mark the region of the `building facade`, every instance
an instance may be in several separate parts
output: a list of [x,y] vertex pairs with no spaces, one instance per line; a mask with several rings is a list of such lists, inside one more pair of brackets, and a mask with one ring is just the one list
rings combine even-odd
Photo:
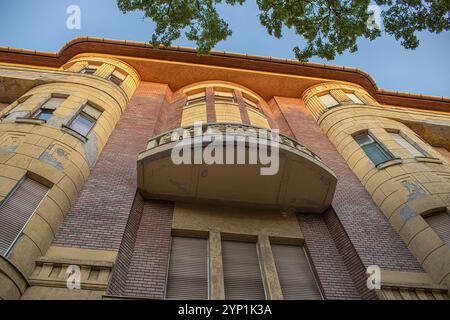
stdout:
[[[189,47],[154,48],[143,43],[92,38],[78,38],[64,46],[58,54],[0,47],[0,299],[339,299],[450,299],[450,99],[380,90],[368,74],[358,69],[222,52],[200,57]],[[268,158],[276,161],[276,171],[270,172]],[[174,155],[183,156],[184,163],[174,162]],[[264,155],[265,146],[277,147]],[[229,146],[223,154],[216,146]],[[207,153],[217,161],[204,161]]]

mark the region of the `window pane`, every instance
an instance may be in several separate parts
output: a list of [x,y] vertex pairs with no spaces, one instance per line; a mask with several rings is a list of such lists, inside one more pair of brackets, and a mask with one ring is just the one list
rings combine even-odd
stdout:
[[53,110],[40,110],[36,117],[36,119],[44,120],[46,121],[50,119],[53,115]]
[[346,95],[356,104],[363,104],[363,103],[355,94],[351,93],[347,93]]
[[115,75],[111,75],[109,78],[110,81],[119,86],[122,84],[123,80],[122,80],[116,76]]
[[79,133],[84,136],[88,136],[87,135],[93,127],[94,125],[94,121],[82,115],[78,115],[75,119],[70,126],[71,129]]
[[83,74],[88,74],[92,75],[95,74],[96,70],[97,72],[97,68],[89,67],[85,68],[80,72]]
[[391,158],[382,148],[378,143],[374,143],[369,145],[363,146],[363,149],[367,155],[372,161],[375,165],[377,165],[391,159]]
[[392,133],[391,131],[390,135],[399,145],[406,149],[410,152],[412,156],[416,157],[417,156],[423,156],[427,155],[425,153],[420,151],[402,136],[398,133]]
[[339,105],[339,103],[334,97],[329,94],[325,94],[327,95],[320,96],[319,98],[323,104],[325,104],[326,107],[329,108]]
[[355,137],[356,142],[357,141],[360,146],[363,146],[374,142],[374,140],[367,134],[363,134]]

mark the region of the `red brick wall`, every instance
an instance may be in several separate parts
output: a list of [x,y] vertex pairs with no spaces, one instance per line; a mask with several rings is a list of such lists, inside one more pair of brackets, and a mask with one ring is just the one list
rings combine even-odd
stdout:
[[368,289],[366,283],[367,279],[366,272],[366,268],[358,255],[349,238],[344,228],[333,209],[331,207],[324,215],[324,220],[328,228],[330,234],[333,239],[338,251],[343,259],[344,263],[353,282],[360,295],[361,299],[377,299],[376,293]]
[[166,279],[170,248],[172,220],[174,206],[171,202],[157,201],[145,201],[141,207],[141,199],[137,198],[136,209],[130,217],[127,233],[130,232],[130,235],[125,235],[113,273],[113,277],[108,292],[109,294],[121,296],[160,299],[164,298]]
[[338,218],[364,266],[375,264],[385,269],[405,271],[422,271],[421,267],[373,201],[370,195],[366,190],[313,118],[300,99],[282,98],[276,98],[275,100],[280,110],[293,133],[296,139],[321,157],[324,163],[334,171],[338,178],[338,185],[332,205]]
[[54,240],[53,245],[98,249],[118,250],[121,243],[122,238],[134,200],[137,186],[136,160],[138,154],[146,149],[148,139],[153,136],[155,123],[165,102],[167,89],[166,85],[147,83],[141,83],[109,139],[71,211],[66,217]]
[[322,290],[325,299],[360,299],[360,295],[345,264],[344,260],[336,245],[334,240],[329,231],[322,215],[310,214],[299,214],[298,218],[303,234],[305,238],[306,248]]
[[181,92],[172,95],[170,92],[171,99],[165,103],[161,109],[161,111],[155,126],[154,136],[180,127],[181,125],[183,108],[186,104],[186,95]]
[[131,262],[138,232],[145,201],[141,195],[137,192],[134,202],[122,240],[118,254],[118,257],[114,265],[113,270],[112,277],[107,290],[108,294],[118,296],[125,296],[125,288],[127,281],[129,269]]

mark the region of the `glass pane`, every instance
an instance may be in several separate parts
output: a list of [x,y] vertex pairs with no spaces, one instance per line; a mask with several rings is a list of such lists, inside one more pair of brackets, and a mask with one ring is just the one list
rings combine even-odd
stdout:
[[361,134],[357,136],[356,135],[355,139],[360,146],[363,146],[374,142],[374,140],[367,134]]
[[70,126],[71,129],[79,133],[84,136],[88,136],[87,135],[93,127],[94,125],[94,121],[82,115],[78,115],[75,119]]
[[411,155],[415,157],[419,156],[423,156],[426,154],[419,150],[402,136],[398,133],[389,132],[390,136],[401,146],[409,151]]
[[377,165],[391,159],[387,152],[382,149],[377,143],[372,143],[374,144],[367,145],[363,147],[363,149],[367,155],[372,161],[375,165]]
[[363,104],[363,103],[355,94],[351,93],[348,93],[346,94],[354,103],[359,104]]
[[319,98],[323,104],[325,104],[327,108],[330,108],[339,105],[339,103],[334,97],[329,94],[325,94],[327,95],[320,96]]
[[47,121],[48,120],[53,116],[53,111],[51,110],[41,110],[38,114],[36,118],[38,119]]
[[89,67],[84,69],[80,72],[83,74],[91,74],[89,75],[96,74],[94,73],[98,70],[95,68],[89,68]]

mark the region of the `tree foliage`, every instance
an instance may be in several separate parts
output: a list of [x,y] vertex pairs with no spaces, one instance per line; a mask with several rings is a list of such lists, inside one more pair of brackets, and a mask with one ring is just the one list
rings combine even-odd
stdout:
[[[371,0],[256,0],[259,10],[260,21],[270,35],[281,39],[284,27],[292,29],[307,42],[303,47],[295,46],[294,51],[299,61],[305,61],[314,56],[331,60],[348,49],[353,52],[358,51],[357,40],[361,37],[372,40],[381,36],[381,30],[368,24],[369,18],[368,8]],[[247,0],[118,0],[118,6],[124,13],[136,10],[144,11],[145,16],[155,21],[156,28],[151,41],[155,46],[160,44],[169,45],[181,36],[184,30],[186,38],[197,44],[199,54],[207,54],[216,44],[232,35],[229,25],[220,16],[216,7],[221,4],[232,5],[241,5]],[[435,33],[450,30],[450,0],[374,0],[381,7],[385,33],[395,37],[405,48],[414,49],[420,44],[416,33],[425,30]]]

